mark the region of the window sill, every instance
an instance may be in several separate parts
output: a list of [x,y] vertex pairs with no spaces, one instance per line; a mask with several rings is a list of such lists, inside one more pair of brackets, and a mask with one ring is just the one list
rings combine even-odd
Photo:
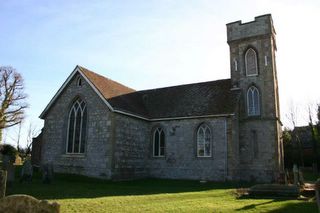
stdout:
[[201,159],[208,159],[213,157],[211,156],[196,156],[196,158]]
[[257,115],[247,115],[246,118],[248,120],[252,119],[250,120],[259,119],[261,118],[261,114]]
[[166,157],[164,156],[152,156],[152,158],[158,159],[162,159]]
[[246,74],[247,77],[256,77],[260,74]]
[[85,154],[78,154],[66,153],[68,154],[63,154],[62,157],[73,158],[85,158],[86,157]]

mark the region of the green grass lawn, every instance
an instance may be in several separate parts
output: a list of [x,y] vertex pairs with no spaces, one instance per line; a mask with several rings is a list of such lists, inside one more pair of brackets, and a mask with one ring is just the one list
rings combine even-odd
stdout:
[[21,183],[17,180],[12,186],[8,187],[7,194],[28,194],[40,199],[47,199],[51,201],[57,201],[61,206],[62,212],[84,212],[88,213],[99,212],[291,212],[317,212],[317,208],[314,202],[278,199],[237,199],[235,193],[235,189],[242,186],[237,183],[208,183],[202,184],[197,181],[165,180],[153,179],[139,180],[123,182],[116,182],[94,179],[81,176],[60,174],[55,175],[54,183],[48,184],[42,184],[39,174],[36,174],[31,183]]

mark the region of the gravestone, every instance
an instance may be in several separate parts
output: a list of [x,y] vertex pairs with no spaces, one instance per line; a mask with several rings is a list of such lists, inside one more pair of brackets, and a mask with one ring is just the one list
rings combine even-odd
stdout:
[[14,163],[15,159],[15,157],[7,155],[3,155],[3,170],[7,171],[7,182],[10,183],[14,182],[15,178],[15,167],[13,163]]
[[53,170],[53,165],[52,163],[48,163],[41,166],[43,167],[41,169],[42,173],[42,182],[45,183],[50,184],[52,182],[53,178],[54,171]]
[[2,170],[0,170],[0,199],[4,197],[5,197],[6,189],[7,173],[6,171]]
[[0,199],[0,212],[9,213],[17,213],[21,212],[26,213],[59,213],[60,211],[60,206],[57,202],[51,203],[47,202],[49,201],[43,200],[38,200],[35,198],[31,196],[27,195],[11,195]]
[[274,197],[272,196],[281,197],[295,197],[295,198],[299,197],[300,191],[300,190],[299,186],[294,185],[274,184],[258,184],[249,188],[248,192],[250,196],[258,196],[256,197],[263,196],[269,196]]
[[28,157],[23,164],[21,172],[21,175],[20,182],[27,181],[32,181],[33,172],[33,168],[31,163],[31,159]]

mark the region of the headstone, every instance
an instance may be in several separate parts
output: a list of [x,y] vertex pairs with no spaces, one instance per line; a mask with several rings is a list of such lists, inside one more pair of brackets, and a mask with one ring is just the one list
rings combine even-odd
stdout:
[[316,196],[316,198],[318,208],[318,212],[320,213],[320,178],[318,179],[317,180],[315,184]]
[[299,185],[299,172],[298,168],[296,164],[294,164],[293,167],[293,171],[294,181],[294,185]]
[[33,172],[33,168],[31,162],[31,160],[28,156],[27,158],[23,164],[21,172],[21,175],[20,182],[27,181],[32,181]]
[[7,182],[10,183],[14,182],[15,178],[15,167],[13,163],[14,163],[15,159],[16,158],[8,155],[3,155],[3,170],[6,170],[7,172]]
[[53,169],[53,165],[52,163],[49,163],[42,165],[42,182],[45,183],[50,184],[52,182],[53,178],[53,173],[54,173]]
[[59,213],[60,211],[60,206],[57,202],[49,203],[48,201],[44,200],[39,200],[31,196],[27,195],[11,195],[0,199],[0,212],[11,213],[23,212],[24,213],[33,213],[37,212],[48,213]]
[[0,199],[4,197],[5,197],[6,189],[7,173],[6,171],[2,170],[0,170]]

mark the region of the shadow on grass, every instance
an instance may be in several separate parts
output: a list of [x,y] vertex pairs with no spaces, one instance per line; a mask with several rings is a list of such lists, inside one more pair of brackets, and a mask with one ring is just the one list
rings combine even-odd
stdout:
[[13,184],[7,188],[7,195],[14,194],[27,194],[35,197],[39,199],[59,199],[82,198],[91,198],[111,196],[136,195],[145,195],[169,193],[194,192],[218,189],[230,189],[239,187],[243,187],[243,185],[249,185],[244,183],[215,183],[211,182],[205,183],[199,183],[199,181],[179,180],[148,179],[117,182],[92,178],[77,175],[63,174],[56,174],[55,178],[51,184],[43,184],[41,181],[41,177],[39,173],[35,173],[32,182],[27,182],[21,183],[17,179]]
[[318,208],[315,202],[306,202],[300,201],[302,202],[294,203],[290,203],[284,204],[280,207],[278,209],[269,211],[269,212],[274,213],[286,212],[295,213],[295,212],[300,213],[305,213],[318,212]]
[[277,200],[270,200],[272,201],[268,201],[263,203],[255,204],[251,204],[238,209],[236,210],[239,211],[243,211],[255,209],[256,207],[268,204],[275,202],[277,202]]
[[[285,213],[283,212],[298,213],[304,212],[306,213],[317,212],[318,210],[317,206],[315,202],[307,201],[296,201],[298,202],[288,203],[284,203],[276,209],[274,210],[270,210],[267,212],[278,213]],[[235,210],[238,211],[250,211],[257,210],[256,208],[260,207],[264,205],[272,204],[276,202],[281,202],[289,200],[286,198],[277,198],[262,203],[254,204],[247,205],[241,208]],[[258,198],[254,198],[250,197],[249,199],[264,199],[260,197]],[[245,199],[247,198],[243,198],[241,199]],[[289,198],[290,200],[293,198]]]

